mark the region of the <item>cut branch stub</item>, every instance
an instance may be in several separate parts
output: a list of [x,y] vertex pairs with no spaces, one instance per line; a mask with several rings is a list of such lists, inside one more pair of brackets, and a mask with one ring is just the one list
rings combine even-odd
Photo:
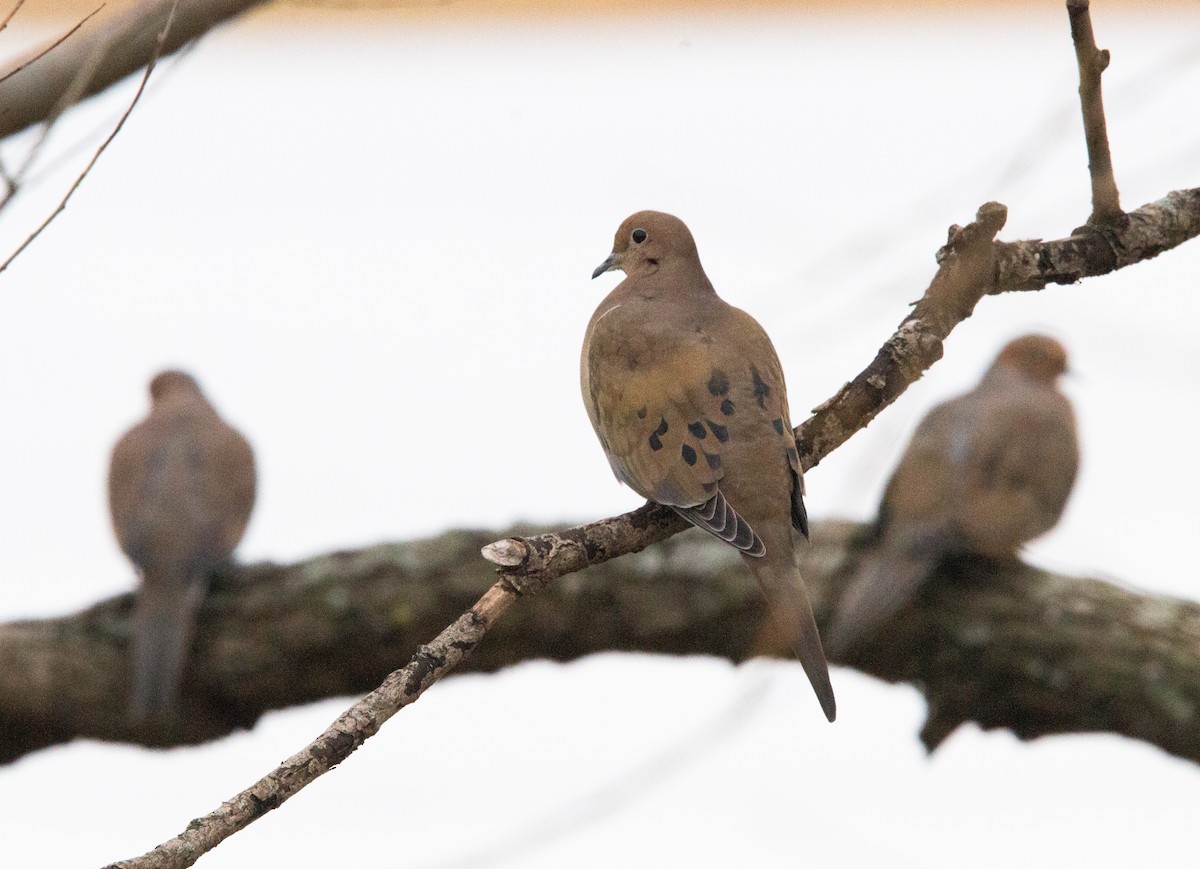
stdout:
[[689,527],[688,523],[672,510],[652,502],[648,502],[638,509],[618,516],[555,532],[530,537],[501,540],[484,547],[485,557],[496,564],[501,552],[508,558],[521,548],[525,551],[520,561],[513,566],[503,565],[498,570],[512,585],[513,591],[519,594],[536,593],[556,578],[620,556],[640,551]]
[[490,562],[504,568],[511,568],[521,566],[528,557],[529,552],[528,548],[523,541],[517,538],[506,538],[489,544],[481,549],[481,555]]

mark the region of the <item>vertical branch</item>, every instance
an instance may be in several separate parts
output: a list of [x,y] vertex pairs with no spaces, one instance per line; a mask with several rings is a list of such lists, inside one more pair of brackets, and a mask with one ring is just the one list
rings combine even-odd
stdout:
[[1091,178],[1093,211],[1087,222],[1092,226],[1109,224],[1122,215],[1111,159],[1102,99],[1101,76],[1110,63],[1110,53],[1097,47],[1090,17],[1089,0],[1067,0],[1067,8],[1080,77],[1079,89]]

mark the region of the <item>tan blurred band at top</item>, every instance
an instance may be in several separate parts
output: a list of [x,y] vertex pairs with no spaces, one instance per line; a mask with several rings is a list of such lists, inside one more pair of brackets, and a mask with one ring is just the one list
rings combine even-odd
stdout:
[[[867,12],[948,11],[968,7],[980,9],[1036,9],[1061,5],[1047,0],[276,0],[263,6],[273,15],[284,15],[323,10],[381,13],[420,18],[445,17],[499,18],[520,16],[560,18],[688,12],[723,13],[785,11]],[[58,19],[87,15],[103,4],[106,15],[134,4],[129,0],[26,0],[16,18]],[[1181,7],[1193,4],[1194,0],[1103,0],[1105,7]],[[19,2],[9,0],[0,5],[0,20]]]

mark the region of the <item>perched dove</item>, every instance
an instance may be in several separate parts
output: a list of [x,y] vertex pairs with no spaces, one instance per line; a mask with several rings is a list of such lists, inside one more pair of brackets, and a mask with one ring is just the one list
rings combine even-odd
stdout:
[[840,603],[830,634],[830,651],[840,656],[907,605],[944,557],[958,553],[973,553],[999,559],[1014,557],[1020,546],[1052,528],[1059,520],[1075,479],[1079,458],[1074,415],[1068,399],[1055,388],[1058,379],[1067,369],[1067,355],[1059,341],[1040,335],[1026,335],[1007,343],[975,389],[934,408],[919,425],[885,491],[877,520],[877,547],[865,560]]
[[801,469],[789,416],[782,368],[768,336],[752,317],[719,298],[701,266],[693,236],[677,217],[647,210],[627,218],[616,232],[613,253],[593,272],[593,278],[615,268],[627,276],[600,304],[587,327],[581,358],[581,388],[589,417],[617,478],[648,499],[673,508],[680,516],[739,549],[768,599],[773,616],[792,643],[829,721],[835,719],[835,700],[818,631],[804,587],[794,561],[792,528],[808,536]]
[[194,615],[207,590],[210,572],[228,559],[244,533],[254,501],[256,484],[253,454],[247,440],[222,420],[190,375],[179,371],[164,371],[150,382],[152,405],[148,416],[125,434],[113,449],[109,478],[109,499],[114,528],[121,548],[140,571],[142,582],[133,617],[133,678],[132,715],[136,722],[171,716],[192,637]]

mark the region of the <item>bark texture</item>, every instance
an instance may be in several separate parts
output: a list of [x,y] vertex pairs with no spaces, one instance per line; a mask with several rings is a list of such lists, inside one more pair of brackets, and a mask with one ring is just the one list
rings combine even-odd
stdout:
[[[264,711],[371,689],[445,626],[455,622],[496,578],[477,552],[495,533],[459,531],[424,540],[327,555],[291,565],[252,565],[220,577],[200,614],[200,626],[182,696],[185,726],[172,731],[134,730],[127,718],[130,594],[113,598],[71,617],[0,625],[0,755],[7,762],[39,748],[81,737],[164,746],[205,741],[251,725]],[[1066,732],[1109,732],[1143,740],[1182,758],[1200,762],[1200,604],[1132,592],[1102,581],[1049,574],[1020,563],[967,559],[945,564],[915,605],[842,663],[891,682],[912,682],[930,702],[922,739],[931,750],[963,722],[1010,730],[1023,739]],[[492,671],[533,657],[564,661],[607,650],[720,656],[738,661],[760,652],[790,659],[790,650],[774,645],[759,593],[733,551],[705,535],[688,532],[641,554],[597,565],[518,601],[460,667],[464,671]],[[819,522],[800,562],[819,622],[825,627],[858,559],[874,544],[868,529],[848,522]]]

